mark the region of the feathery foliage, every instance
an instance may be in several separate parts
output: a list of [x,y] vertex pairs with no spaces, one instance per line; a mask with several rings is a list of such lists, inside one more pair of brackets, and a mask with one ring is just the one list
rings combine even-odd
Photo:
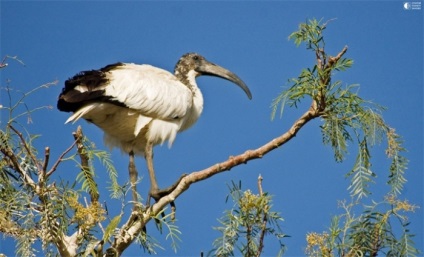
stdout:
[[[57,248],[69,232],[74,230],[80,237],[79,241],[82,245],[84,240],[92,237],[95,231],[91,230],[104,220],[104,210],[98,202],[79,201],[83,199],[81,192],[75,188],[76,184],[70,185],[65,182],[52,179],[52,174],[56,172],[61,163],[66,160],[75,159],[75,154],[65,158],[66,154],[70,152],[73,146],[68,148],[51,167],[49,167],[50,149],[46,148],[43,157],[39,158],[40,154],[33,145],[34,141],[40,136],[32,135],[25,128],[25,123],[31,123],[33,113],[50,106],[32,108],[28,99],[42,89],[48,88],[56,83],[48,83],[27,92],[22,92],[8,85],[0,90],[7,93],[9,101],[9,106],[1,106],[1,114],[8,118],[1,123],[0,136],[0,148],[2,156],[0,163],[0,207],[1,211],[0,226],[0,232],[5,235],[16,239],[16,254],[20,256],[37,256],[41,253],[34,250],[34,245],[37,241],[41,242],[42,249],[45,256],[57,256]],[[94,180],[93,170],[89,166],[77,176],[77,180],[82,181],[82,190],[98,196],[97,186]],[[83,154],[90,154],[89,150]]]
[[270,235],[276,238],[280,246],[280,250],[276,256],[281,256],[284,252],[285,246],[281,240],[287,236],[281,231],[280,223],[283,219],[278,212],[271,211],[272,205],[272,197],[266,193],[263,193],[260,185],[260,194],[253,194],[250,190],[242,191],[241,187],[241,183],[237,184],[233,182],[230,188],[230,196],[233,202],[233,208],[225,212],[225,215],[219,221],[222,225],[214,228],[222,233],[222,236],[216,239],[213,243],[214,248],[208,254],[215,256],[236,256],[236,250],[244,256],[260,256],[263,250],[264,244],[264,235]]
[[[340,202],[340,206],[345,210],[343,214],[333,217],[331,225],[328,231],[321,233],[311,232],[306,237],[307,244],[306,253],[309,256],[319,257],[340,256],[409,256],[416,256],[420,253],[414,246],[412,239],[414,235],[409,232],[409,223],[406,214],[408,212],[413,212],[417,207],[411,204],[407,201],[398,199],[395,195],[389,195],[381,202],[373,202],[371,205],[363,207],[362,214],[356,217],[353,213],[354,207],[359,207],[357,202],[350,203]],[[395,230],[400,232],[396,235]]]
[[389,173],[388,183],[391,187],[391,192],[395,194],[400,193],[406,180],[404,176],[408,161],[402,154],[405,150],[402,146],[402,141],[399,135],[394,133],[394,129],[385,123],[381,114],[385,108],[369,101],[362,99],[358,94],[358,85],[351,85],[343,86],[343,81],[334,81],[335,72],[345,72],[353,65],[353,60],[343,57],[347,50],[347,46],[337,55],[333,57],[326,52],[323,32],[327,28],[328,22],[324,23],[320,20],[313,19],[300,25],[298,30],[292,33],[289,37],[298,46],[305,43],[307,50],[314,52],[316,64],[311,68],[303,69],[298,77],[289,80],[290,87],[282,92],[272,103],[272,119],[280,106],[282,115],[285,105],[296,107],[305,97],[310,98],[313,102],[311,107],[317,111],[322,120],[321,130],[323,143],[332,147],[335,159],[338,163],[344,160],[348,151],[349,143],[358,142],[359,148],[353,169],[346,174],[351,178],[351,184],[349,188],[351,195],[358,198],[364,197],[370,194],[368,188],[376,174],[371,171],[370,152],[371,147],[382,142],[385,137],[388,147],[386,153],[392,162]]

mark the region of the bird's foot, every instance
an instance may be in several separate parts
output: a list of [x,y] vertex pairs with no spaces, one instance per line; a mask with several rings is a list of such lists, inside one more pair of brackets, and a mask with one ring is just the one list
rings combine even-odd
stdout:
[[[164,189],[155,188],[151,188],[149,192],[149,195],[147,199],[146,208],[150,208],[150,199],[153,198],[156,202],[160,200],[163,197],[174,191],[184,177],[188,175],[189,174],[184,174],[180,176],[180,177],[175,183],[168,187]],[[175,220],[176,206],[173,200],[171,203],[170,201],[171,211],[171,220],[173,221]],[[162,216],[164,216],[164,213],[162,213]]]
[[175,183],[168,187],[164,189],[154,188],[154,187],[150,189],[148,199],[147,206],[150,206],[150,199],[153,198],[156,202],[160,200],[163,197],[167,195],[173,191],[178,185],[185,176],[187,176],[187,174],[184,174],[180,176],[180,177]]

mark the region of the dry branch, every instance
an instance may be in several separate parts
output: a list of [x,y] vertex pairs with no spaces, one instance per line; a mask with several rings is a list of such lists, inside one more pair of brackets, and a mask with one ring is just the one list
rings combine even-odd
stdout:
[[77,143],[76,139],[70,147],[69,147],[61,154],[52,167],[47,173],[46,176],[47,178],[52,174],[55,172],[59,165],[63,160],[63,159],[67,153],[69,153],[76,144]]
[[42,171],[44,175],[45,176],[47,168],[49,162],[50,154],[50,149],[49,147],[45,147],[45,156],[44,161],[42,167]]
[[176,188],[169,194],[161,198],[148,209],[141,213],[137,211],[133,211],[128,221],[121,229],[120,235],[116,237],[112,247],[114,249],[120,254],[129,246],[150,220],[166,206],[175,200],[180,195],[190,187],[190,185],[201,181],[222,172],[227,171],[236,166],[247,163],[248,161],[260,158],[271,151],[283,145],[296,136],[297,132],[308,122],[313,119],[323,114],[313,107],[317,104],[313,103],[307,112],[306,112],[297,120],[294,123],[289,130],[280,136],[268,142],[262,146],[256,149],[247,151],[239,155],[229,157],[229,159],[223,162],[218,163],[200,171],[193,172],[186,176],[182,177]]
[[18,159],[18,158],[10,147],[6,144],[0,144],[0,150],[5,157],[9,165],[11,165],[15,171],[17,171],[22,178],[25,183],[30,186],[35,190],[37,190],[36,184],[29,174],[27,172],[21,165]]
[[[268,221],[268,219],[267,212],[264,212],[263,217],[261,230],[259,240],[259,244],[257,253],[256,257],[260,257],[260,256],[262,253],[264,246],[264,240],[266,232],[266,225]],[[263,194],[263,190],[262,185],[263,177],[260,175],[259,174],[258,181],[258,188],[259,194],[262,198]]]

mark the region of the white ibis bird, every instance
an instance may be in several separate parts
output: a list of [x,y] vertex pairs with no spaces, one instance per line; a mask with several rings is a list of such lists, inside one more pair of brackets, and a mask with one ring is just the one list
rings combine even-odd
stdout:
[[189,53],[182,56],[176,65],[174,75],[165,70],[148,65],[140,65],[129,63],[116,63],[97,70],[85,71],[79,73],[65,82],[65,86],[59,96],[57,107],[61,111],[74,113],[66,122],[74,122],[82,118],[96,125],[104,131],[104,141],[107,146],[120,148],[130,156],[129,169],[134,201],[137,197],[135,186],[138,176],[134,162],[134,155],[144,155],[146,160],[151,184],[149,196],[157,200],[173,187],[163,191],[159,189],[153,167],[153,146],[168,141],[170,146],[175,138],[177,133],[187,129],[195,123],[201,114],[203,107],[203,96],[196,83],[195,78],[202,75],[208,75],[220,77],[233,82],[244,90],[248,97],[252,98],[250,90],[240,78],[229,70],[209,62],[203,57],[196,53]]

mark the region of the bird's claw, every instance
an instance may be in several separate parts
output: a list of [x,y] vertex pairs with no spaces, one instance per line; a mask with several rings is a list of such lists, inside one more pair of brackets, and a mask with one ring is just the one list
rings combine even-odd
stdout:
[[[146,204],[147,208],[150,207],[150,199],[152,198],[157,202],[163,197],[169,194],[176,189],[176,188],[184,177],[185,177],[189,174],[184,174],[180,176],[180,177],[175,183],[165,189],[153,188],[150,189]],[[170,204],[172,209],[175,210],[175,203],[172,201]]]

